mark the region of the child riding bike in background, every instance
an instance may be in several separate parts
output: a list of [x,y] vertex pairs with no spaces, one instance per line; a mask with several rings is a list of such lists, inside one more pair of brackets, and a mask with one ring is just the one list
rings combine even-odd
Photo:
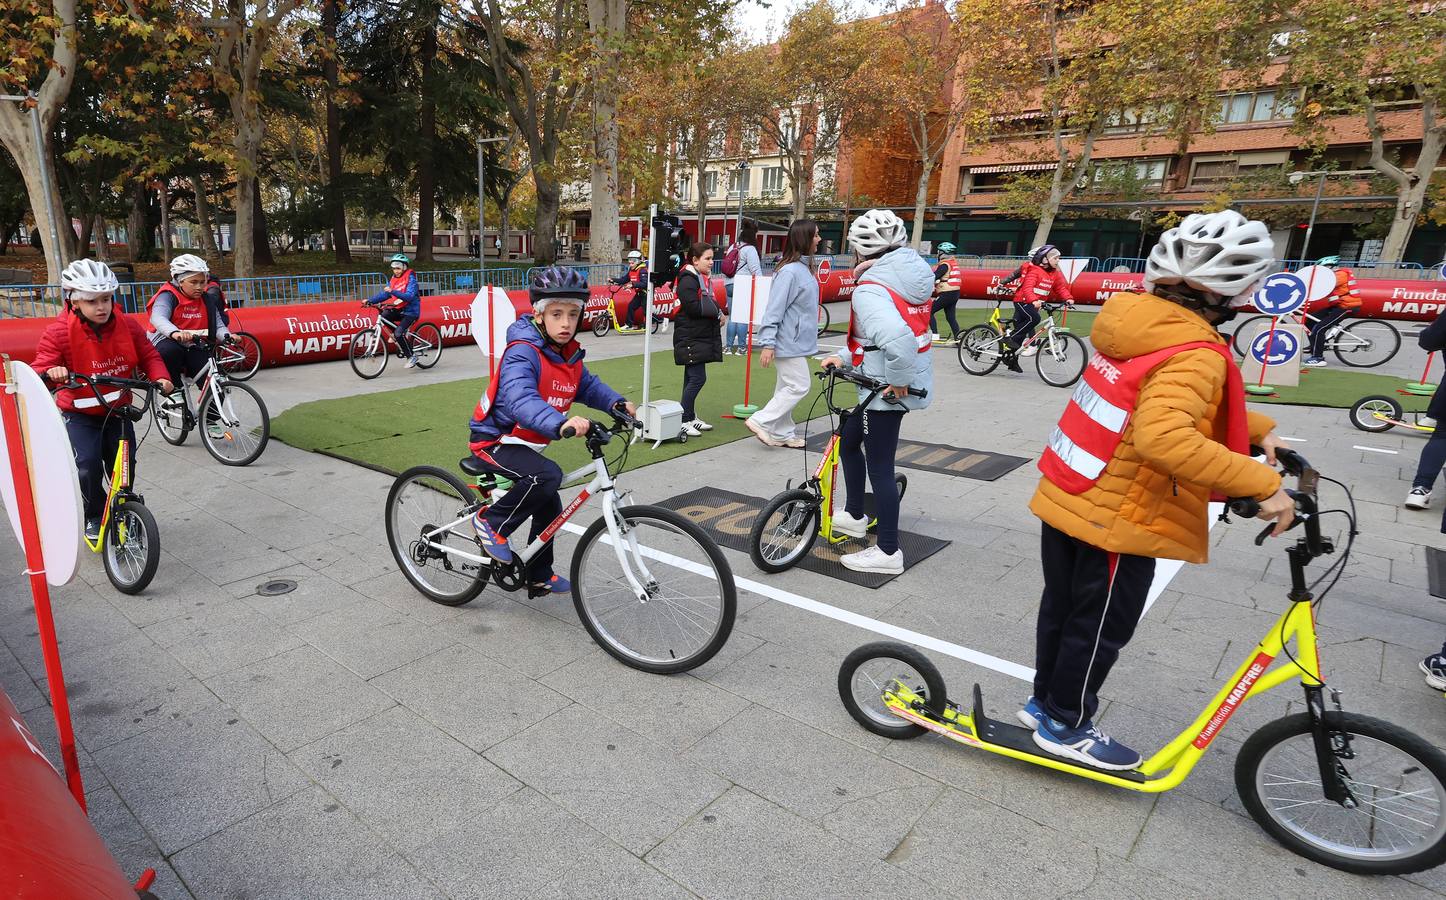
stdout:
[[1039,308],[1049,300],[1071,304],[1073,300],[1069,286],[1058,266],[1061,254],[1053,245],[1045,244],[1033,253],[1030,260],[1021,266],[1022,274],[1020,284],[1013,295],[1014,313],[1014,326],[1004,346],[1005,355],[1003,361],[1008,370],[1022,372],[1017,357],[1021,355],[1028,356],[1037,352],[1037,347],[1032,346],[1020,354],[1020,348],[1034,333],[1042,318]]
[[609,279],[609,283],[624,286],[632,286],[633,292],[623,322],[624,326],[642,328],[645,324],[645,309],[647,294],[647,284],[648,274],[646,261],[640,250],[634,249],[627,253],[627,270],[621,275],[613,279]]
[[[469,449],[490,470],[514,482],[513,487],[489,507],[475,515],[472,523],[479,543],[490,558],[507,565],[513,559],[508,537],[530,517],[532,521],[531,541],[562,511],[559,493],[564,475],[558,464],[540,453],[569,426],[578,437],[590,430],[587,418],[567,415],[575,399],[597,410],[621,409],[634,416],[636,408],[582,365],[585,352],[574,338],[590,291],[585,276],[576,268],[553,266],[533,272],[528,289],[533,311],[511,324],[497,372],[473,412]],[[557,594],[570,592],[570,582],[552,572],[553,548],[549,541],[529,564],[526,576],[530,586]]]
[[[72,374],[133,378],[136,372],[158,384],[164,394],[174,390],[166,365],[140,325],[128,316],[115,315],[113,298],[118,286],[116,277],[106,264],[85,258],[68,264],[60,279],[66,310],[48,325],[38,344],[32,367],[54,385],[66,383]],[[123,415],[106,415],[109,411],[89,388],[62,389],[55,395],[74,453],[83,503],[86,539],[98,540],[107,493],[103,486],[103,474],[122,440],[133,440],[132,422]],[[113,389],[100,392],[106,403],[122,407],[130,402],[126,391]]]
[[203,258],[185,253],[170,262],[171,279],[160,287],[146,303],[149,338],[164,361],[172,383],[180,384],[185,375],[196,376],[210,360],[210,350],[197,339],[204,339],[211,344],[230,339],[223,297],[217,282],[213,287],[208,265]]
[[402,354],[408,358],[405,368],[414,368],[419,364],[408,335],[410,327],[418,321],[421,311],[419,288],[415,273],[410,268],[410,260],[406,255],[399,253],[392,256],[389,261],[392,275],[386,287],[365,301],[364,305],[382,307],[381,315],[395,326],[394,337]]
[[1318,301],[1309,302],[1306,307],[1305,325],[1309,333],[1309,350],[1301,365],[1313,367],[1323,367],[1327,365],[1323,355],[1326,337],[1330,329],[1361,306],[1362,301],[1356,286],[1356,278],[1351,270],[1340,266],[1340,256],[1328,256],[1320,259],[1316,264],[1333,269],[1335,277],[1335,285],[1330,294]]
[[1249,457],[1251,443],[1264,447],[1269,463],[1280,444],[1269,418],[1246,410],[1241,374],[1216,326],[1229,319],[1275,262],[1268,227],[1229,210],[1191,216],[1162,236],[1147,260],[1143,293],[1116,293],[1103,305],[1090,333],[1096,352],[1039,461],[1042,477],[1029,509],[1042,520],[1041,556],[1045,584],[1037,623],[1035,692],[1017,716],[1045,752],[1107,770],[1129,770],[1141,764],[1140,754],[1102,733],[1092,722],[1100,688],[1143,612],[1159,557],[1203,564],[1208,556],[1208,504],[1213,495],[1261,500],[1260,519],[1276,519],[1276,535],[1290,525],[1295,510],[1276,470]]

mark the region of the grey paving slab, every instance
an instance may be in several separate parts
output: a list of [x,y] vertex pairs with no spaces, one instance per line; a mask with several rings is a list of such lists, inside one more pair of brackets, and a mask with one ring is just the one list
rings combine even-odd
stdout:
[[314,648],[301,647],[209,679],[206,684],[220,698],[238,710],[247,721],[280,749],[287,752],[370,716],[394,704],[390,698]]
[[97,751],[94,758],[102,771],[163,852],[170,855],[307,787],[307,778],[231,708],[218,704],[166,721],[153,730]]
[[[138,637],[141,632],[107,600],[93,589],[85,585],[73,584],[67,591],[53,595],[51,605],[53,622],[63,659],[115,646]],[[39,628],[33,607],[27,602],[24,606],[9,610],[0,622],[0,635],[23,667],[38,680],[44,673],[43,657],[38,640]]]
[[[224,586],[230,595],[258,612],[279,623],[289,625],[360,602],[364,599],[362,595],[305,566],[297,565],[276,570],[261,576],[248,576]],[[289,593],[266,596],[257,593],[258,587],[270,580],[295,580],[297,587]]]
[[748,706],[747,701],[689,674],[662,677],[627,668],[598,650],[540,679],[543,684],[579,703],[604,714],[628,728],[675,751],[689,747]]
[[452,638],[377,601],[364,600],[292,625],[293,632],[363,678],[370,678],[413,661],[452,644]]
[[487,819],[452,832],[409,854],[418,869],[443,887],[456,900],[523,897],[554,898],[586,897],[590,898],[687,897],[688,893],[652,866],[614,844],[534,790],[524,789],[496,803]]
[[360,819],[402,852],[409,852],[471,822],[486,818],[489,806],[522,788],[523,784],[410,711],[398,705],[291,752],[290,758]]
[[[452,642],[464,644],[510,667],[535,678],[549,673],[591,653],[597,648],[580,625],[565,622],[555,616],[515,601],[511,595],[490,589],[466,606],[463,614],[445,620],[434,626],[438,633],[448,636]],[[566,605],[566,612],[558,611],[558,615],[571,615],[571,603],[565,600],[556,600],[558,606]]]
[[87,817],[98,833],[104,836],[107,848],[127,878],[135,883],[146,869],[155,869],[156,879],[150,891],[154,896],[168,900],[193,900],[192,895],[173,870],[160,850],[116,793],[109,786],[88,787],[86,795]]
[[393,569],[383,574],[356,581],[352,587],[358,594],[386,605],[396,612],[427,625],[436,625],[443,621],[467,614],[467,606],[449,606],[433,602],[416,590],[399,571]]
[[232,600],[222,604],[214,604],[147,626],[144,633],[184,665],[198,678],[205,679],[279,654],[302,645],[303,640],[240,601]]
[[366,584],[376,579],[395,574],[399,577],[394,560],[384,544],[379,544],[375,538],[349,533],[314,541],[291,550],[290,555],[339,584],[354,586],[363,592]]
[[807,898],[895,898],[930,895],[915,878],[894,867],[860,853],[859,848],[745,789],[735,787],[648,854],[646,860],[698,895],[708,897]]
[[47,706],[49,701],[46,695],[5,645],[0,642],[0,690],[3,690],[17,710],[23,714],[31,710]]
[[480,753],[570,704],[572,700],[467,647],[456,644],[372,679],[371,684],[475,751]]
[[299,900],[342,898],[349,900],[433,900],[446,895],[325,791],[312,786],[176,854],[171,860],[197,900],[228,900],[239,897],[295,898]]

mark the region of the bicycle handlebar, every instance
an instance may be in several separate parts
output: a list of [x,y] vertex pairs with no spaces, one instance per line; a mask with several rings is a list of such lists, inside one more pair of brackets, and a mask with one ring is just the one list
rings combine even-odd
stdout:
[[[1287,531],[1303,525],[1305,529],[1305,536],[1301,542],[1312,559],[1326,553],[1320,529],[1316,492],[1318,473],[1302,455],[1287,448],[1279,448],[1276,452],[1276,459],[1285,473],[1297,478],[1297,489],[1285,489],[1295,503],[1296,511],[1295,520]],[[1253,498],[1232,498],[1227,501],[1228,510],[1243,518],[1255,518],[1260,512],[1260,502]],[[1256,546],[1261,546],[1276,527],[1272,524],[1267,526],[1255,539]],[[1251,446],[1252,453],[1259,455],[1265,453],[1260,447]]]
[[[830,366],[814,374],[821,380],[826,380],[830,378],[849,382],[874,392],[882,392],[891,386],[887,383],[865,375],[857,368],[850,366]],[[924,389],[908,387],[908,395],[923,399],[928,396],[928,391]],[[896,397],[888,402],[898,402]]]
[[[589,419],[589,429],[586,435],[589,445],[600,447],[608,444],[615,434],[625,431],[642,428],[641,421],[620,408],[609,411],[616,423],[611,427],[601,422]],[[575,437],[577,433],[573,427],[564,425],[558,434],[563,438]]]
[[133,422],[139,422],[148,410],[159,387],[156,383],[147,380],[109,376],[89,376],[71,371],[68,381],[58,385],[56,389],[72,389],[89,388],[100,406],[109,412],[117,412],[116,406],[105,399],[100,390],[101,385],[117,387],[127,390],[144,392],[146,396],[145,404],[139,406],[129,405],[118,410]]

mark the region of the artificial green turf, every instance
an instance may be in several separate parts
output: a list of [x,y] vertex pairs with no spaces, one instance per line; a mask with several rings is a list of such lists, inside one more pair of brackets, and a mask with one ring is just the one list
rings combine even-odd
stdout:
[[1276,386],[1274,397],[1248,397],[1253,402],[1340,408],[1350,408],[1359,399],[1373,395],[1384,395],[1397,399],[1406,411],[1424,411],[1430,397],[1396,393],[1407,379],[1356,370],[1332,368],[1328,369],[1302,369],[1299,387]]
[[[418,464],[438,465],[453,471],[468,451],[468,424],[475,406],[486,387],[485,377],[301,404],[278,416],[272,423],[272,436],[300,449],[323,452],[396,474]],[[708,380],[696,403],[697,414],[716,428],[684,443],[669,440],[654,450],[650,442],[633,445],[626,465],[630,470],[753,435],[740,420],[724,418],[743,397],[744,358],[729,356],[707,367]],[[635,403],[641,400],[642,355],[591,362],[587,368]],[[651,399],[676,399],[681,395],[682,369],[674,364],[671,349],[653,353]],[[589,460],[582,440],[554,441],[546,454],[568,472],[583,465]],[[760,407],[771,397],[777,373],[760,365],[754,357],[749,402]],[[814,381],[810,394],[796,409],[795,418],[803,418],[820,392],[820,382]],[[609,418],[578,405],[573,411],[603,421]],[[852,400],[854,388],[844,385],[837,396],[842,400]],[[621,447],[615,442],[607,450],[610,460]]]

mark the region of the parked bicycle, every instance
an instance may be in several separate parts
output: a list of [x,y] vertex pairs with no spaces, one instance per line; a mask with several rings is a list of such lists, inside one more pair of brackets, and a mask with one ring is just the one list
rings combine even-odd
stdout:
[[[455,607],[474,599],[490,581],[509,593],[526,587],[531,597],[548,593],[527,584],[526,565],[567,526],[568,520],[594,495],[602,499],[602,516],[582,533],[574,549],[570,573],[574,608],[587,633],[609,654],[630,667],[665,675],[689,670],[709,661],[728,640],[737,610],[734,576],[721,550],[701,528],[678,513],[658,507],[631,503],[627,491],[619,491],[612,470],[622,471],[629,445],[627,438],[641,423],[625,413],[614,412],[614,426],[592,421],[584,439],[592,462],[566,475],[564,485],[591,476],[589,483],[525,549],[514,551],[512,564],[501,565],[482,553],[471,524],[474,514],[492,504],[500,480],[470,454],[458,467],[476,480],[471,487],[446,469],[417,465],[397,477],[386,499],[385,525],[391,553],[408,581],[431,601]],[[623,450],[610,468],[603,451],[615,435],[623,438]]]
[[[1070,387],[1080,378],[1088,361],[1088,351],[1084,342],[1055,320],[1054,313],[1064,308],[1066,304],[1043,304],[1041,322],[1033,335],[1024,342],[1015,354],[1018,358],[1033,354],[1038,375],[1048,384],[1058,387]],[[993,372],[1003,361],[1008,350],[1006,343],[1014,321],[1002,319],[1001,303],[996,303],[986,324],[975,325],[965,331],[959,340],[957,353],[962,368],[971,374],[983,376]]]
[[[383,373],[391,356],[407,359],[395,337],[396,325],[378,310],[374,325],[359,330],[353,335],[348,352],[348,359],[355,373],[366,380],[377,378]],[[442,340],[440,330],[434,323],[418,322],[406,333],[419,368],[430,369],[439,361],[442,350]]]
[[[259,394],[248,385],[235,382],[219,363],[218,347],[199,336],[197,341],[210,349],[210,358],[198,373],[183,379],[174,392],[151,405],[156,425],[164,439],[172,445],[182,445],[199,421],[201,442],[209,454],[224,466],[244,466],[254,462],[263,452],[269,439],[270,417],[265,405]],[[192,386],[199,388],[195,402],[191,398]]]
[[[1333,353],[1346,366],[1367,368],[1380,366],[1391,360],[1399,351],[1402,341],[1400,331],[1390,322],[1377,319],[1349,319],[1329,326],[1324,342],[1324,349]],[[1256,338],[1270,329],[1275,318],[1268,315],[1258,315],[1245,319],[1237,327],[1230,341],[1236,356],[1243,358]],[[1281,320],[1298,325],[1316,321],[1315,315],[1285,317]]]

